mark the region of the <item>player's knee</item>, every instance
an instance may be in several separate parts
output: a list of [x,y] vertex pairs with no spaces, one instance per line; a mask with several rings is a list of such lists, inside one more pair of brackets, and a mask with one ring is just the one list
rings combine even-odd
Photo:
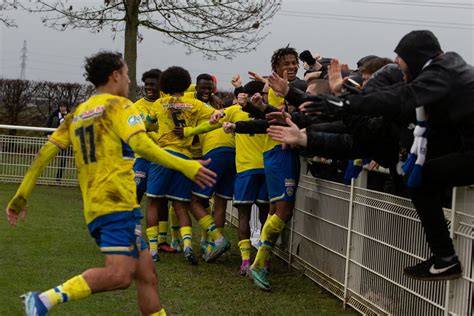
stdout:
[[110,278],[113,284],[115,289],[127,289],[131,284],[133,280],[133,276],[134,272],[132,269],[123,269],[111,268],[109,272]]

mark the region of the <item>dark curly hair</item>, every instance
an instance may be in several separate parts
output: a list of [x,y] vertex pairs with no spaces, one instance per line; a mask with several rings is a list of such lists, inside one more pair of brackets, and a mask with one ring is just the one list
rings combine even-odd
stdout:
[[85,59],[85,65],[84,67],[86,72],[84,75],[87,81],[91,82],[96,88],[100,86],[105,85],[108,81],[109,76],[111,75],[113,71],[120,70],[125,64],[125,63],[121,54],[117,52],[102,51]]
[[164,93],[172,95],[172,94],[184,92],[190,86],[191,82],[191,77],[188,71],[181,67],[176,66],[172,66],[167,69],[161,74],[160,81],[161,89]]
[[145,82],[145,80],[150,78],[159,80],[162,73],[162,71],[158,69],[152,69],[143,73],[142,78],[141,77],[142,82]]
[[212,77],[211,75],[206,73],[201,73],[203,74],[198,75],[196,79],[196,83],[197,83],[201,80],[204,80],[213,81]]
[[281,48],[275,51],[274,52],[271,58],[271,67],[274,72],[278,66],[280,61],[284,56],[291,55],[295,56],[297,62],[299,59],[298,54],[294,48],[291,47],[290,48],[288,44],[285,48]]

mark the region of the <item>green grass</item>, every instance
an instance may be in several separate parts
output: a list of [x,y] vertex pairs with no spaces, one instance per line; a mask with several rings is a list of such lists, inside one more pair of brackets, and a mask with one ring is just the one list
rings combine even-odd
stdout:
[[[353,310],[343,310],[341,302],[309,280],[300,272],[293,269],[289,270],[284,262],[275,257],[272,262],[270,279],[273,288],[271,293],[263,292],[255,288],[249,279],[238,276],[239,258],[235,228],[227,227],[224,232],[232,241],[232,249],[230,254],[226,254],[215,263],[207,264],[201,261],[197,267],[187,265],[181,254],[173,255],[162,255],[162,261],[156,265],[162,302],[169,315],[357,315]],[[29,290],[46,290],[91,267],[102,265],[103,258],[87,230],[83,219],[81,194],[77,188],[67,188],[39,186],[34,190],[29,203],[28,215],[25,222],[16,227],[10,227],[3,214],[0,223],[0,315],[21,315],[23,310],[18,296]],[[133,285],[130,289],[94,295],[86,299],[58,306],[50,315],[139,315]],[[17,189],[17,184],[0,184],[0,206],[4,209],[9,199]],[[196,229],[195,237],[200,233]]]

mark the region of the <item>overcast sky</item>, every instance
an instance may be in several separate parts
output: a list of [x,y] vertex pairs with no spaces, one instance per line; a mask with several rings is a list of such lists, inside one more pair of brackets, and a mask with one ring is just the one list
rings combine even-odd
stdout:
[[[300,51],[307,49],[313,52],[318,52],[325,57],[336,57],[353,68],[357,60],[366,55],[373,54],[385,57],[394,58],[393,49],[404,34],[415,29],[431,29],[437,36],[444,51],[456,51],[469,63],[474,63],[474,0],[426,0],[391,1],[377,0],[315,0],[307,1],[283,0],[283,7],[266,29],[271,33],[255,52],[240,55],[232,60],[219,59],[210,61],[205,59],[198,52],[187,56],[183,47],[177,44],[169,47],[165,42],[166,38],[159,33],[140,29],[145,38],[138,46],[137,77],[150,68],[159,68],[163,70],[172,65],[182,66],[189,70],[193,78],[204,71],[218,76],[219,89],[229,89],[231,74],[240,73],[245,79],[247,69],[263,74],[270,73],[270,58],[273,51],[288,44]],[[40,15],[33,15],[22,12],[8,12],[9,16],[17,21],[18,28],[8,28],[0,26],[1,45],[0,52],[0,77],[9,78],[20,78],[20,59],[23,42],[27,42],[26,78],[32,80],[66,81],[84,83],[82,66],[84,57],[103,49],[123,51],[123,34],[119,34],[114,41],[111,31],[92,35],[85,29],[60,32],[44,27],[40,21]]]

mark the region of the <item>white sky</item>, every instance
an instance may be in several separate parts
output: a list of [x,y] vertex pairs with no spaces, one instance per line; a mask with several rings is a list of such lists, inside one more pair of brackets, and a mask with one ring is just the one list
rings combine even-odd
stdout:
[[[474,0],[413,0],[397,1],[375,0],[315,0],[307,1],[283,0],[283,6],[268,28],[271,33],[256,51],[238,56],[232,60],[219,59],[210,61],[205,59],[198,52],[187,56],[183,47],[177,44],[172,46],[165,44],[165,37],[159,33],[140,29],[145,38],[138,46],[137,79],[145,71],[151,68],[159,68],[163,70],[172,65],[182,66],[189,70],[193,78],[204,71],[218,76],[219,89],[230,89],[230,79],[233,73],[239,73],[246,79],[246,71],[251,70],[263,74],[270,73],[270,58],[273,51],[289,44],[300,52],[306,49],[319,53],[325,57],[336,57],[353,68],[357,60],[366,55],[373,54],[385,57],[394,58],[393,49],[404,34],[415,29],[431,29],[437,36],[444,51],[456,51],[469,63],[474,63]],[[20,75],[20,58],[23,41],[27,41],[27,57],[26,78],[32,80],[66,81],[84,83],[82,66],[84,57],[103,49],[123,51],[123,34],[119,34],[114,41],[111,32],[92,34],[85,29],[60,32],[44,27],[40,20],[40,16],[14,11],[6,13],[19,24],[19,28],[7,28],[0,25],[0,77],[17,79]]]

